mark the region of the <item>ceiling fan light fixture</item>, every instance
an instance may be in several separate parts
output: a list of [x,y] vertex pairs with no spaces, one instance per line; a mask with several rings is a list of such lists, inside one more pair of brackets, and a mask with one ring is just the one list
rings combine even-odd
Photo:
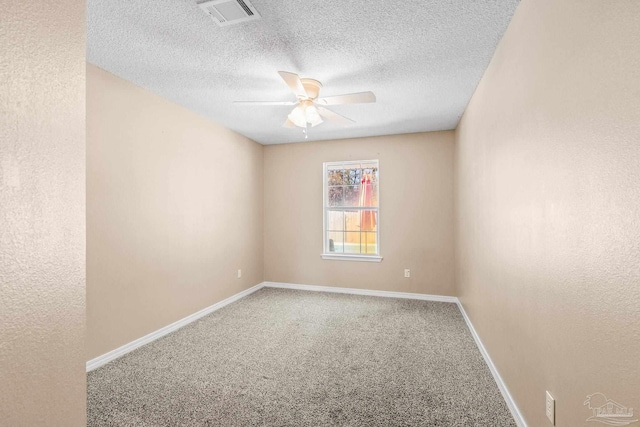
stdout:
[[309,122],[312,126],[313,127],[314,127],[324,122],[323,121],[323,120],[319,115],[318,118],[314,120]]
[[303,105],[297,105],[291,112],[288,116],[289,120],[299,127],[305,128],[307,123],[306,116]]
[[291,122],[297,126],[302,128],[306,128],[308,123],[315,126],[323,122],[323,121],[317,109],[310,100],[305,100],[300,102],[300,104],[294,108],[288,116],[288,118]]
[[312,123],[316,122],[321,119],[317,109],[314,105],[310,105],[305,108],[305,116],[306,120],[308,123]]

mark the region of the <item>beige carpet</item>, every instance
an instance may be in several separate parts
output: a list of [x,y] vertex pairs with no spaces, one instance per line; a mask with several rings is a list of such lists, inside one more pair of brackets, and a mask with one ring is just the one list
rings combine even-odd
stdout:
[[170,335],[152,343],[88,374],[88,426],[396,426],[516,426],[507,407],[456,305],[446,303],[265,288]]

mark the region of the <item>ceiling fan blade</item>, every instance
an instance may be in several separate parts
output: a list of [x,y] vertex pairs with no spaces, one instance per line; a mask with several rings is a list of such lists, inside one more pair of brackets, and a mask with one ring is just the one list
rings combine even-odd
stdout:
[[356,122],[348,118],[343,116],[323,107],[318,106],[317,109],[320,116],[328,120],[345,125],[348,125]]
[[273,106],[288,106],[297,104],[297,102],[295,101],[234,101],[234,104],[252,105]]
[[348,94],[339,95],[321,98],[316,101],[318,104],[325,105],[341,105],[345,104],[366,103],[376,102],[376,98],[373,92],[367,91],[369,92],[364,92]]
[[300,79],[297,74],[283,71],[278,71],[279,74],[295,95],[299,98],[309,98]]
[[295,126],[295,125],[291,120],[287,118],[287,119],[283,124],[282,126],[288,128],[294,128]]

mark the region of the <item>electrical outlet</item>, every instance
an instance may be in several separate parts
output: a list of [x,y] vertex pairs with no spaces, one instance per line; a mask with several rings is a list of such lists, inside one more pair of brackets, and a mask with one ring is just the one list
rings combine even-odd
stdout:
[[404,277],[406,278],[410,278],[411,274],[410,269],[405,269],[404,272]]
[[241,278],[242,276],[242,270],[240,269],[238,269],[237,274],[237,278]]
[[552,425],[555,425],[555,400],[552,396],[547,390],[546,393],[546,414],[547,418],[551,421]]

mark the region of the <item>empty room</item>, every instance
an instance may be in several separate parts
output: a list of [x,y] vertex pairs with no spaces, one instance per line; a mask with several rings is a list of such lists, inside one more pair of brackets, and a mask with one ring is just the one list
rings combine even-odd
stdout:
[[335,1],[215,0],[97,0],[30,3],[0,0],[0,427],[427,426],[533,427],[640,426],[640,0]]

